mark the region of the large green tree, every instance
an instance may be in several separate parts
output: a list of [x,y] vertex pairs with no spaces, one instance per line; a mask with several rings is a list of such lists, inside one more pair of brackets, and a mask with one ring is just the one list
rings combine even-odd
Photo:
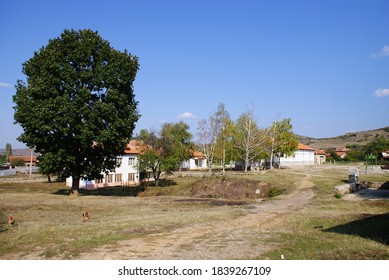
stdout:
[[46,172],[54,171],[73,178],[72,191],[79,191],[79,178],[99,178],[102,172],[112,171],[116,166],[116,156],[121,153],[132,134],[136,122],[139,118],[137,103],[134,98],[133,85],[138,69],[138,58],[130,54],[126,50],[123,52],[113,49],[108,42],[99,36],[97,32],[89,30],[65,30],[60,37],[49,40],[48,44],[35,53],[33,57],[24,63],[22,72],[27,76],[27,84],[19,80],[16,87],[16,93],[13,98],[15,103],[15,122],[20,124],[24,131],[18,139],[42,154],[41,160],[50,159],[46,166]]
[[160,135],[163,140],[166,147],[174,157],[178,159],[180,163],[183,161],[187,160],[192,156],[193,146],[191,140],[193,135],[189,131],[190,128],[189,125],[182,121],[175,123],[167,123],[163,124]]

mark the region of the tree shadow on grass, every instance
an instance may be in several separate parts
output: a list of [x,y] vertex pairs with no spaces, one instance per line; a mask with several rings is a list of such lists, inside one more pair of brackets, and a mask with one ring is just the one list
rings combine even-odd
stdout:
[[364,238],[373,240],[389,246],[389,213],[385,214],[375,215],[364,215],[361,219],[353,221],[349,223],[337,226],[324,230],[325,232],[329,232],[359,236]]
[[[80,187],[79,194],[79,195],[84,196],[107,196],[128,197],[135,197],[139,195],[139,193],[144,192],[145,188],[142,186],[127,186],[125,187],[121,186],[117,186],[115,187],[107,187],[92,189],[81,189]],[[70,191],[71,192],[69,188],[65,189],[61,189],[53,193],[56,195],[70,195]]]
[[[146,188],[150,187],[154,187],[154,182],[150,181],[151,182],[143,182],[137,186],[120,186],[104,187],[92,189],[86,189],[80,188],[79,194],[83,196],[107,196],[130,197],[136,197],[140,193],[144,192]],[[177,184],[174,180],[164,179],[160,181],[160,187],[167,187],[177,185]],[[70,195],[71,190],[68,188],[66,189],[61,189],[53,193],[56,195]]]

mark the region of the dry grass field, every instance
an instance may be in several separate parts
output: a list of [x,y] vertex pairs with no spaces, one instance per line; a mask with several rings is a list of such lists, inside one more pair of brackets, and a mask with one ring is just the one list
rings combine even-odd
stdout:
[[[333,188],[347,182],[349,165],[323,165],[267,171],[248,175],[233,174],[195,177],[180,176],[169,178],[162,187],[119,187],[94,191],[82,191],[79,197],[70,197],[63,183],[46,183],[44,178],[37,175],[30,181],[27,174],[0,178],[0,259],[30,259],[34,260],[47,259],[240,259],[278,259],[282,253],[286,259],[370,259],[374,260],[389,259],[389,198],[387,193],[376,190],[370,191],[381,194],[369,199],[357,194],[350,194],[340,198],[334,197]],[[369,181],[379,185],[389,180],[389,172],[378,170],[364,173],[363,166],[359,166],[361,181]],[[7,218],[11,213],[16,219],[15,225],[8,225]],[[82,214],[87,210],[91,219],[84,222]]]

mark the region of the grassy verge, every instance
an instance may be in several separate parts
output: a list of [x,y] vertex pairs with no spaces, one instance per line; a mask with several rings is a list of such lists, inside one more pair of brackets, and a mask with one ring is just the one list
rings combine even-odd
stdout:
[[[315,197],[310,207],[294,214],[287,216],[281,226],[274,231],[266,241],[275,245],[276,249],[269,251],[257,257],[262,258],[278,259],[282,253],[288,259],[306,260],[311,259],[341,259],[345,260],[352,259],[389,259],[389,200],[372,200],[350,201],[335,198],[333,190],[335,186],[347,183],[347,172],[343,169],[322,169],[310,178],[314,183]],[[368,181],[382,183],[389,179],[388,174],[360,174],[361,181]]]

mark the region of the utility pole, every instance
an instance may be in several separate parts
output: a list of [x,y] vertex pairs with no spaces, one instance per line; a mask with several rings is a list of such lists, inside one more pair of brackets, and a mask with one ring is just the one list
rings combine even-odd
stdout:
[[30,162],[29,175],[30,180],[32,177],[32,160],[33,152],[33,148],[31,148],[30,158]]

